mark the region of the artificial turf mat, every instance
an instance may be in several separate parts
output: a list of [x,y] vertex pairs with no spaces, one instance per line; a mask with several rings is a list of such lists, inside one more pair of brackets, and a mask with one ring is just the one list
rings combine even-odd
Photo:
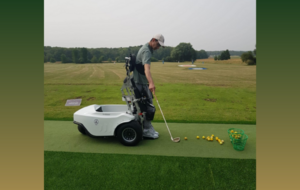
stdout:
[[[172,133],[173,137],[180,137],[181,141],[177,143],[172,142],[166,127],[164,123],[153,123],[154,128],[160,133],[160,137],[155,140],[142,140],[137,146],[131,147],[123,146],[115,137],[101,138],[91,138],[82,134],[77,130],[77,126],[70,121],[44,121],[44,150],[49,151],[81,152],[92,153],[103,153],[126,154],[151,155],[177,156],[200,157],[227,158],[252,159],[256,159],[256,125],[222,124],[202,124],[180,123],[167,123]],[[249,138],[248,139],[244,151],[238,151],[234,150],[226,130],[233,127],[236,128],[243,129]],[[196,136],[209,136],[212,134],[226,141],[222,146],[216,141],[210,142],[203,139],[196,139]],[[188,140],[184,140],[184,137],[188,137]]]
[[256,159],[234,159],[212,158],[184,157],[155,156],[147,155],[133,155],[111,154],[79,153],[45,151],[44,158],[45,168],[44,182],[45,190],[79,190],[86,189],[90,190],[107,189],[113,190],[128,189],[147,189],[200,189],[215,190],[219,189],[242,190],[249,190],[256,189]]

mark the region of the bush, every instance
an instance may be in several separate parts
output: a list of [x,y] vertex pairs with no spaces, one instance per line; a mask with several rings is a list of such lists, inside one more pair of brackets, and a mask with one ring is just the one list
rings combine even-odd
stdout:
[[256,56],[255,58],[250,50],[249,52],[243,53],[241,56],[242,61],[246,63],[248,65],[256,65]]
[[57,61],[52,57],[50,60],[51,63],[55,63]]
[[158,62],[158,59],[157,59],[153,57],[151,57],[151,62]]
[[78,63],[84,63],[84,60],[81,56],[78,60]]
[[247,65],[254,65],[254,61],[249,59],[246,61]]
[[163,60],[166,62],[175,62],[175,61],[172,57],[168,56]]
[[98,61],[100,63],[102,63],[103,59],[103,56],[101,56]]
[[98,61],[96,57],[97,56],[93,56],[91,60],[92,63],[97,63]]
[[112,61],[111,57],[110,59],[109,57],[108,62],[111,63]]
[[61,62],[63,63],[67,63],[68,61],[67,56],[66,58],[65,54],[61,54]]

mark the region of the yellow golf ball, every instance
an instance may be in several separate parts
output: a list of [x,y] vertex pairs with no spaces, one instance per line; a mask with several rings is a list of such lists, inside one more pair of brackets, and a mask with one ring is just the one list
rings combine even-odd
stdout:
[[187,140],[187,137],[183,138],[186,140]]
[[197,139],[199,139],[199,136],[197,136]]
[[204,139],[205,139],[205,136],[201,137]]

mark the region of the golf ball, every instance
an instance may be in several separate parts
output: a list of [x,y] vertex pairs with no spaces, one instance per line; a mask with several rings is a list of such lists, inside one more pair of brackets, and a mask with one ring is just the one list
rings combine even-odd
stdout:
[[186,140],[187,140],[187,137],[183,138]]
[[199,136],[197,136],[197,139],[199,139]]
[[201,137],[204,139],[205,139],[205,136]]

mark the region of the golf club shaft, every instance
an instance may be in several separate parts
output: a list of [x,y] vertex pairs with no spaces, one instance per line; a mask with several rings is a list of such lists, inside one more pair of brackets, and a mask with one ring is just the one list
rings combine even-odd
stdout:
[[157,99],[156,95],[154,93],[155,98],[160,110],[166,125],[172,140],[173,140],[173,138],[170,131],[166,121],[164,115],[160,106]]

